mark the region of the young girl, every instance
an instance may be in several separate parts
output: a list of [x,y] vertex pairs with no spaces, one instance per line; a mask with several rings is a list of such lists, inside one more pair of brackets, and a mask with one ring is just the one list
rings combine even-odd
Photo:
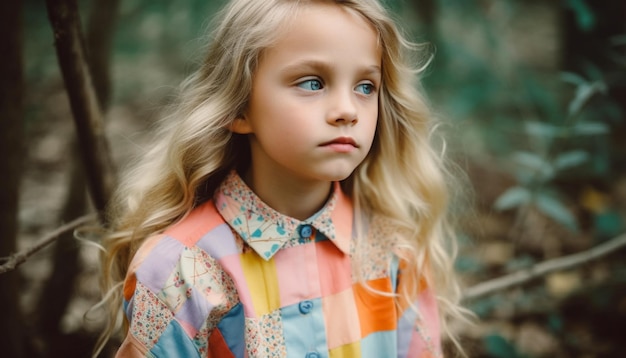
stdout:
[[[232,0],[216,18],[220,19],[202,67],[187,81],[178,110],[164,123],[159,142],[123,184],[111,212],[115,231],[106,239],[107,255],[104,262],[105,287],[114,308],[123,301],[127,335],[117,355],[124,357],[441,357],[440,332],[447,332],[444,317],[458,315],[458,292],[451,267],[452,255],[443,240],[451,234],[446,219],[448,198],[442,161],[428,143],[433,124],[423,99],[417,91],[406,42],[376,0]],[[116,325],[116,309],[104,337],[110,336]]]

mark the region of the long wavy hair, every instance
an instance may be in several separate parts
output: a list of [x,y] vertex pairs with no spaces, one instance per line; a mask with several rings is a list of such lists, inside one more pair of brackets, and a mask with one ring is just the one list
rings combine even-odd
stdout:
[[251,160],[246,136],[234,134],[228,130],[229,125],[246,110],[253,78],[261,54],[276,41],[300,7],[319,2],[334,3],[358,13],[370,23],[378,34],[382,52],[382,84],[379,96],[379,117],[374,143],[368,156],[342,184],[346,194],[354,200],[357,209],[382,216],[393,226],[398,238],[397,250],[408,265],[405,270],[416,280],[425,277],[436,293],[440,311],[442,332],[459,345],[446,324],[446,317],[462,317],[464,310],[459,306],[460,292],[452,265],[455,254],[454,233],[448,219],[450,195],[448,176],[442,152],[432,144],[437,123],[420,91],[418,76],[431,55],[425,49],[406,40],[382,6],[375,0],[231,0],[216,17],[211,38],[207,40],[206,56],[197,71],[183,83],[179,100],[171,114],[163,119],[153,145],[124,177],[108,212],[111,229],[103,241],[106,251],[102,259],[102,287],[110,318],[101,338],[98,349],[119,329],[121,320],[122,285],[131,259],[136,250],[147,237],[159,233],[186,215],[197,205],[210,197],[228,172],[234,168],[246,168]]

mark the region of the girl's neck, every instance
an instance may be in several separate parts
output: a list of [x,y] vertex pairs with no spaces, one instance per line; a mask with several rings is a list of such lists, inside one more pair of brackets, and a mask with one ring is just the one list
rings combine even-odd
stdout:
[[252,168],[245,173],[243,178],[246,183],[255,193],[261,200],[275,210],[283,214],[299,220],[305,220],[313,215],[322,208],[328,199],[332,184],[328,182],[304,182],[292,177],[283,175],[277,176],[261,171],[256,173]]

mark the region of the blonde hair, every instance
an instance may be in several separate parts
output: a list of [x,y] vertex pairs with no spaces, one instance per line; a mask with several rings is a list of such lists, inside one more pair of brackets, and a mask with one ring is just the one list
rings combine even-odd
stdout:
[[[109,322],[98,347],[102,347],[119,326],[122,283],[133,254],[145,238],[160,232],[189,213],[197,204],[210,197],[228,172],[234,168],[246,168],[250,160],[247,138],[228,131],[229,126],[246,108],[258,60],[263,50],[271,46],[300,5],[318,2],[337,3],[363,16],[377,31],[383,51],[378,127],[371,152],[342,185],[347,194],[353,198],[357,209],[381,215],[397,228],[399,252],[402,260],[409,264],[405,271],[416,280],[424,276],[435,289],[442,317],[461,317],[463,311],[458,304],[460,296],[452,265],[456,249],[445,242],[454,235],[447,218],[449,195],[443,156],[432,148],[431,139],[434,123],[427,104],[418,90],[417,75],[421,69],[414,67],[410,55],[421,48],[406,41],[384,9],[376,0],[232,0],[215,18],[220,20],[215,26],[206,57],[197,71],[183,83],[181,98],[173,113],[163,121],[154,146],[124,179],[109,210],[112,233],[103,240],[106,252],[103,258],[103,288],[110,315]],[[443,319],[441,330],[455,341]]]

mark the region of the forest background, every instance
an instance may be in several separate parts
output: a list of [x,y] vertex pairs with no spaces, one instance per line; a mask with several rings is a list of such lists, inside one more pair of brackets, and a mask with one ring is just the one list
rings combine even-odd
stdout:
[[[465,304],[479,316],[476,326],[457,325],[469,357],[626,357],[623,339],[626,326],[626,265],[624,258],[626,219],[626,2],[611,0],[467,0],[385,0],[415,42],[428,42],[434,56],[422,81],[448,136],[448,151],[467,176],[463,190],[472,199],[458,207],[461,219],[459,230],[461,249],[456,265],[465,285]],[[88,357],[102,325],[102,311],[89,309],[98,301],[98,249],[88,240],[76,240],[70,233],[50,235],[56,228],[101,207],[107,191],[86,190],[97,165],[80,161],[86,150],[79,140],[69,99],[95,90],[98,113],[102,114],[104,126],[96,131],[108,139],[113,165],[119,171],[150,142],[150,128],[174,99],[178,85],[200,62],[209,18],[224,1],[82,0],[77,2],[93,88],[76,90],[70,98],[60,68],[49,14],[75,0],[16,0],[0,2],[0,160],[0,264],[6,264],[47,236],[53,244],[37,250],[16,269],[0,274],[0,306],[5,310],[0,325],[0,346],[5,357]],[[115,340],[101,355],[111,356]]]

